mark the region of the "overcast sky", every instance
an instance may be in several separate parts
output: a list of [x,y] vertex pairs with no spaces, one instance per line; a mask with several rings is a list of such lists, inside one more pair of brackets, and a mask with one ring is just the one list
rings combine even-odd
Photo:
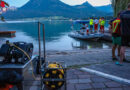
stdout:
[[[94,6],[98,6],[110,4],[110,0],[60,0],[67,4],[72,5],[78,5],[83,3],[87,1]],[[6,1],[12,6],[16,6],[19,7],[23,5],[30,0],[3,0]]]

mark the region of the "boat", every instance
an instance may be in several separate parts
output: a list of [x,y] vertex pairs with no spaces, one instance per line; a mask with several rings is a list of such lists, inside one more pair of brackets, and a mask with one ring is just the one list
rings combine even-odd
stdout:
[[76,39],[89,40],[97,40],[104,36],[105,35],[99,32],[93,33],[88,33],[88,30],[90,29],[81,30],[83,29],[79,30],[74,30],[74,24],[87,24],[90,22],[87,20],[77,20],[79,21],[74,21],[71,28],[72,28],[73,31],[67,35],[69,36]]
[[0,31],[0,37],[15,37],[15,35],[16,31]]

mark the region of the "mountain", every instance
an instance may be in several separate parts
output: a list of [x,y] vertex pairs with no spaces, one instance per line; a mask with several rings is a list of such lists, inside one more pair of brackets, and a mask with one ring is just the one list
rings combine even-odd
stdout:
[[77,8],[80,13],[81,17],[83,17],[87,15],[90,17],[95,16],[95,17],[100,16],[106,15],[105,14],[105,13],[99,10],[98,10],[90,4],[88,3],[90,2],[86,2],[81,5],[77,5],[73,7]]
[[113,9],[111,4],[108,5],[95,7],[97,9],[103,12],[109,13],[113,13]]
[[103,12],[98,10],[87,2],[83,3],[82,5],[70,6],[64,3],[59,0],[31,0],[22,7],[17,9],[18,10],[13,12],[9,11],[4,15],[8,18],[14,19],[21,18],[26,18],[41,17],[57,16],[69,17],[74,18],[81,18],[79,17],[83,18],[86,17],[95,16],[106,15]]

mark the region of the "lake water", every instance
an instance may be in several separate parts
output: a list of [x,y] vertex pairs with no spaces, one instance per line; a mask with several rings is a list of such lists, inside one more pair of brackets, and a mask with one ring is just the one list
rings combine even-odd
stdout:
[[[46,45],[46,49],[49,50],[57,50],[61,51],[66,50],[71,50],[84,49],[88,50],[86,49],[104,48],[108,48],[111,47],[111,44],[106,42],[92,42],[88,41],[76,40],[72,38],[71,38],[67,35],[72,31],[70,27],[71,27],[72,23],[71,21],[43,21],[41,22],[45,24],[45,31]],[[4,23],[0,23],[0,30],[12,30],[16,31],[16,37],[12,38],[7,38],[5,39],[12,41],[10,42],[19,41],[32,42],[34,44],[35,50],[35,52],[38,48],[38,43],[37,39],[38,40],[37,36],[38,30],[38,23],[36,22],[29,22],[13,21],[9,21],[11,22]],[[106,24],[106,29],[108,26],[108,24]],[[42,30],[42,27],[41,28]]]

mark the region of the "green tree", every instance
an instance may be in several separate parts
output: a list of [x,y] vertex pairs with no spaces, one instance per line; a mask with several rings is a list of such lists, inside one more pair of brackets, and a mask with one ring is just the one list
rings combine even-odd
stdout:
[[114,16],[116,17],[119,12],[123,10],[126,10],[128,3],[130,3],[130,0],[111,0],[114,11]]

